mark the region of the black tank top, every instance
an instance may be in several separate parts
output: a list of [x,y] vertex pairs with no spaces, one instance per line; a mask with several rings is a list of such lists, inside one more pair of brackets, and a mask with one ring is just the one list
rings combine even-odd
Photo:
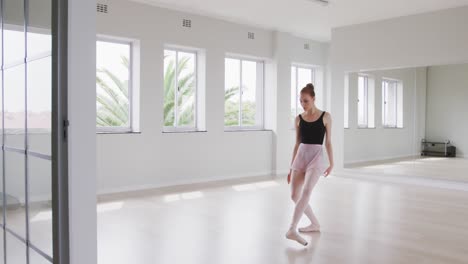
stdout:
[[323,143],[325,132],[326,130],[323,121],[323,117],[325,113],[325,110],[321,115],[316,121],[312,122],[308,122],[303,119],[301,114],[299,114],[300,121],[299,126],[301,139],[301,143],[306,144],[317,144],[322,145]]

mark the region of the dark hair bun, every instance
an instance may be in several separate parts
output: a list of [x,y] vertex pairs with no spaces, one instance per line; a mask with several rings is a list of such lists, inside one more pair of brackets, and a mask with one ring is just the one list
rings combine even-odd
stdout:
[[309,89],[315,90],[313,89],[315,89],[313,84],[311,83],[309,83],[305,86]]
[[301,91],[301,94],[308,94],[313,97],[315,97],[314,85],[311,83],[307,84]]

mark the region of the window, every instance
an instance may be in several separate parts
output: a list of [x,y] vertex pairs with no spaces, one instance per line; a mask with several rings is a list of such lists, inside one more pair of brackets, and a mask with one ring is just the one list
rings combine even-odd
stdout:
[[99,40],[96,44],[96,78],[97,114],[96,118],[97,130],[103,132],[128,132],[132,131],[132,75],[131,67],[132,57],[132,42]]
[[347,75],[345,79],[344,96],[344,128],[349,128],[349,76]]
[[259,61],[233,58],[225,58],[225,127],[232,130],[239,129],[263,129],[263,115],[264,63]]
[[375,122],[374,101],[375,97],[373,81],[370,80],[368,76],[359,75],[358,78],[358,128],[375,128]]
[[316,95],[316,99],[315,103],[318,108],[323,108],[323,88],[322,72],[320,68],[311,66],[306,66],[293,65],[291,68],[291,112],[290,116],[292,123],[298,114],[302,112],[302,108],[300,102],[300,92],[308,83],[312,83],[314,86]]
[[197,91],[197,53],[193,51],[185,51],[174,49],[165,49],[164,54],[164,131],[168,132],[175,131],[196,131],[200,129],[197,118],[197,100],[198,96]]
[[403,90],[402,83],[396,80],[384,79],[382,82],[383,108],[382,112],[383,116],[383,126],[389,128],[403,128]]

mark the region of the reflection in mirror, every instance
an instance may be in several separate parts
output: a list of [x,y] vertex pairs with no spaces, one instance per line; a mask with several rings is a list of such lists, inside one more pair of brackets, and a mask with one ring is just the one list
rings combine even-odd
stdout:
[[464,122],[468,107],[466,100],[468,96],[468,63],[457,65],[446,65],[412,68],[355,72],[347,73],[345,90],[345,152],[344,156],[346,172],[371,178],[376,175],[414,177],[418,179],[427,179],[461,181],[468,181],[468,161],[463,158],[468,149],[468,141],[465,136],[468,132],[468,123]]
[[14,152],[4,152],[5,160],[5,186],[6,191],[5,195],[6,211],[6,219],[7,228],[22,238],[26,238],[26,209],[25,202],[26,198],[25,193],[25,156],[26,155]]
[[29,173],[29,235],[31,243],[37,248],[49,256],[52,256],[52,213],[51,202],[52,198],[51,187],[51,163],[49,160],[33,157],[29,157],[28,161]]
[[52,43],[51,33],[52,9],[52,0],[34,1],[12,0],[2,0],[2,5],[1,52],[3,61],[1,86],[2,104],[1,111],[2,147],[0,165],[2,178],[0,182],[2,213],[6,212],[5,219],[1,217],[2,229],[2,242],[0,262],[15,263],[52,263],[51,165],[51,159],[52,75],[52,61],[51,57]]
[[26,244],[22,241],[21,241],[16,237],[7,232],[6,233],[6,263],[25,264],[27,264],[26,254]]

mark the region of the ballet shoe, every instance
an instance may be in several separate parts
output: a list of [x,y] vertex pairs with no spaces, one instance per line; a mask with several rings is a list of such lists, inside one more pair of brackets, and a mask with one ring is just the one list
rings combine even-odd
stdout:
[[292,229],[290,229],[285,235],[287,239],[293,240],[304,246],[307,246],[307,241],[298,234],[296,230]]

